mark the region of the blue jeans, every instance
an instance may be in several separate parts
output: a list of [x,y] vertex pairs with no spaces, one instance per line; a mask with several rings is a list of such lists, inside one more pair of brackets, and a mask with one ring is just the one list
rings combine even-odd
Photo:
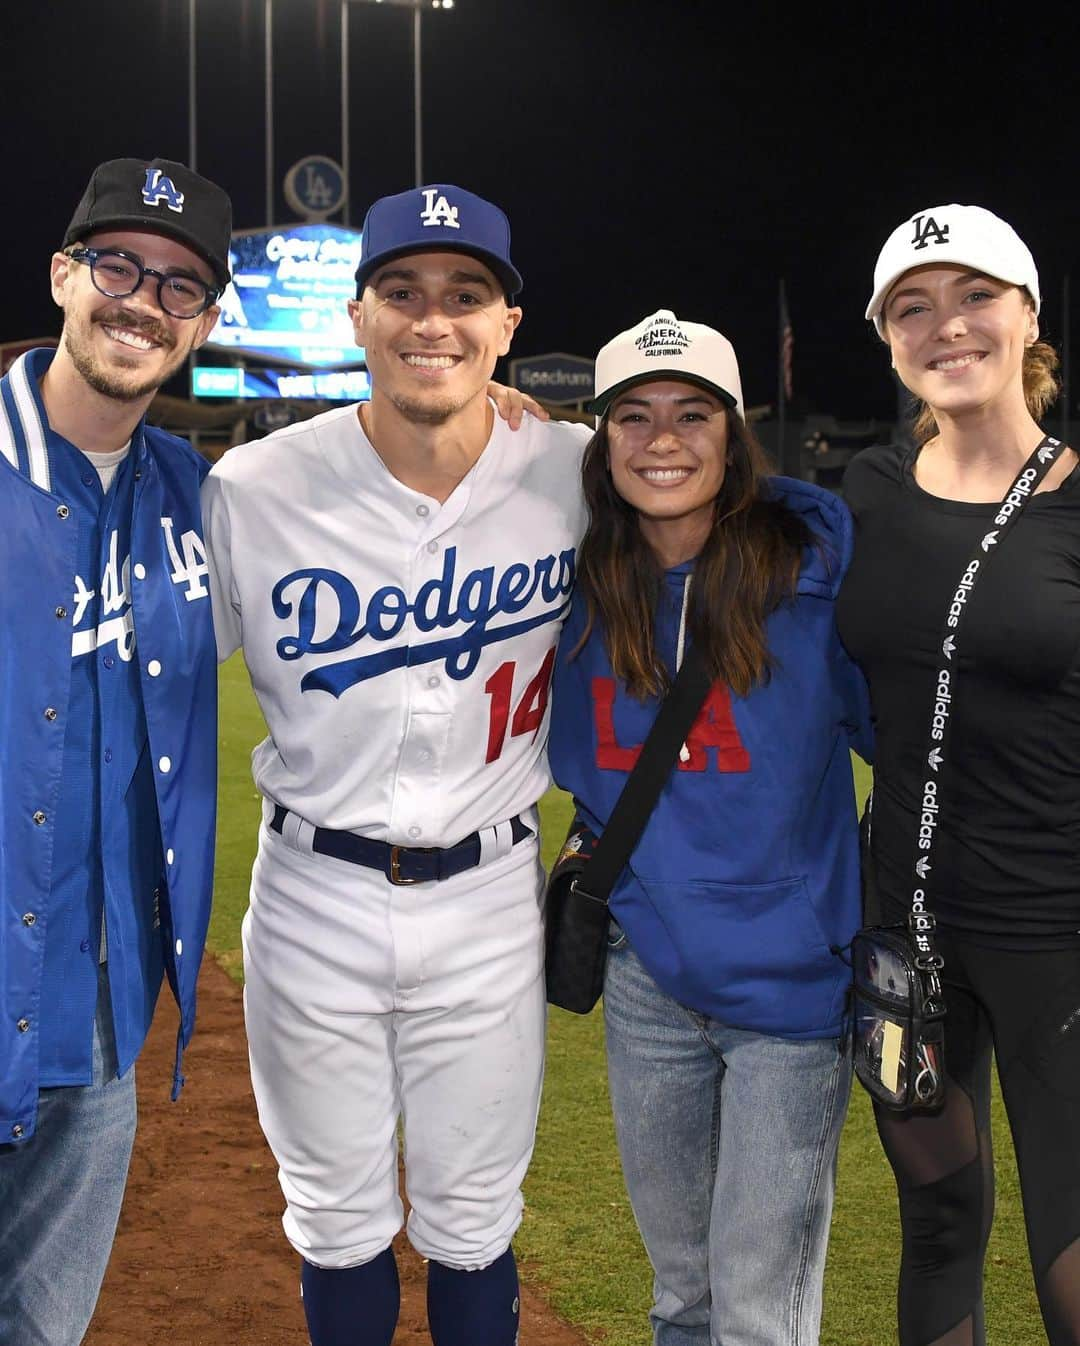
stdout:
[[661,991],[625,941],[610,948],[603,996],[610,1086],[622,1167],[633,1210],[654,1271],[654,1346],[812,1346],[818,1341],[822,1283],[834,1187],[836,1154],[850,1087],[850,1060],[837,1039],[793,1041],[732,1028],[686,1008]]
[[123,1195],[136,1124],[134,1067],[118,1080],[110,1001],[102,969],[93,1039],[93,1084],[41,1089],[35,1135],[20,1144],[0,1144],[0,1342],[5,1346],[78,1346],[92,1317],[110,1253]]

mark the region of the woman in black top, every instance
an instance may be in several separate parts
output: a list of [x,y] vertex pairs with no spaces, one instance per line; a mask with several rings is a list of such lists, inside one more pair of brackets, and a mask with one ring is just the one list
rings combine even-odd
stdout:
[[[984,571],[965,614],[956,701],[944,707],[952,720],[927,893],[945,963],[947,1089],[941,1111],[916,1117],[878,1111],[878,1130],[898,1182],[903,1236],[899,1302],[900,1346],[983,1346],[982,1266],[993,1210],[993,1170],[989,1124],[990,1067],[995,1054],[1019,1164],[1031,1260],[1047,1335],[1052,1346],[1080,1346],[1080,474],[1075,453],[1065,448],[1011,530],[1005,553]],[[922,403],[913,451],[892,446],[867,451],[850,465],[844,491],[856,519],[856,552],[837,608],[841,634],[868,676],[877,726],[871,871],[882,920],[903,921],[908,913],[927,762],[925,748],[940,668],[945,617],[963,569],[992,530],[999,503],[1043,435],[1037,421],[1056,394],[1056,354],[1038,338],[1039,286],[1032,256],[1010,226],[983,209],[951,205],[921,212],[895,230],[880,252],[869,310],[903,383]]]

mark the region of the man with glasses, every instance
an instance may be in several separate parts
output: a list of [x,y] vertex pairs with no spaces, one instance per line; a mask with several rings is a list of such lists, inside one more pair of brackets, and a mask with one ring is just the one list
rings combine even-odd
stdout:
[[7,1346],[77,1346],[92,1315],[115,1231],[135,1129],[134,1062],[148,1030],[164,972],[181,1007],[174,1095],[182,1084],[179,1056],[193,1033],[196,981],[209,913],[214,837],[216,660],[198,496],[208,465],[183,442],[143,421],[155,392],[209,336],[227,275],[232,208],[223,190],[175,162],[123,159],[97,167],[50,267],[52,296],[64,315],[59,348],[24,354],[0,382],[0,1210],[0,1340]]

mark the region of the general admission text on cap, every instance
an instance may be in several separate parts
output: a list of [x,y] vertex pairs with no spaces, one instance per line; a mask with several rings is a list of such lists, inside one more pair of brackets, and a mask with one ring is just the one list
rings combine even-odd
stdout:
[[743,416],[741,381],[736,356],[730,341],[716,330],[700,324],[681,321],[671,310],[659,310],[609,341],[597,355],[595,370],[595,396],[587,408],[596,415],[603,415],[614,399],[631,386],[649,380],[670,379],[681,380],[709,390]]

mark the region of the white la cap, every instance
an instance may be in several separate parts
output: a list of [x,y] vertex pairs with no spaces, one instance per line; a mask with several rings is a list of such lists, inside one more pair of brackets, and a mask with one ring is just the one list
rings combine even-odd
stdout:
[[670,310],[660,310],[612,339],[598,353],[595,366],[595,396],[587,408],[598,416],[604,414],[614,398],[630,386],[647,380],[676,379],[706,388],[743,416],[741,384],[737,360],[732,345],[720,332],[703,325],[680,321]]
[[878,331],[882,333],[881,313],[886,297],[898,279],[913,268],[938,264],[959,264],[990,277],[1027,288],[1032,297],[1037,315],[1041,302],[1037,270],[1031,252],[1011,226],[983,207],[950,204],[922,210],[903,223],[890,235],[879,254],[874,273],[874,290],[864,317],[873,320]]

